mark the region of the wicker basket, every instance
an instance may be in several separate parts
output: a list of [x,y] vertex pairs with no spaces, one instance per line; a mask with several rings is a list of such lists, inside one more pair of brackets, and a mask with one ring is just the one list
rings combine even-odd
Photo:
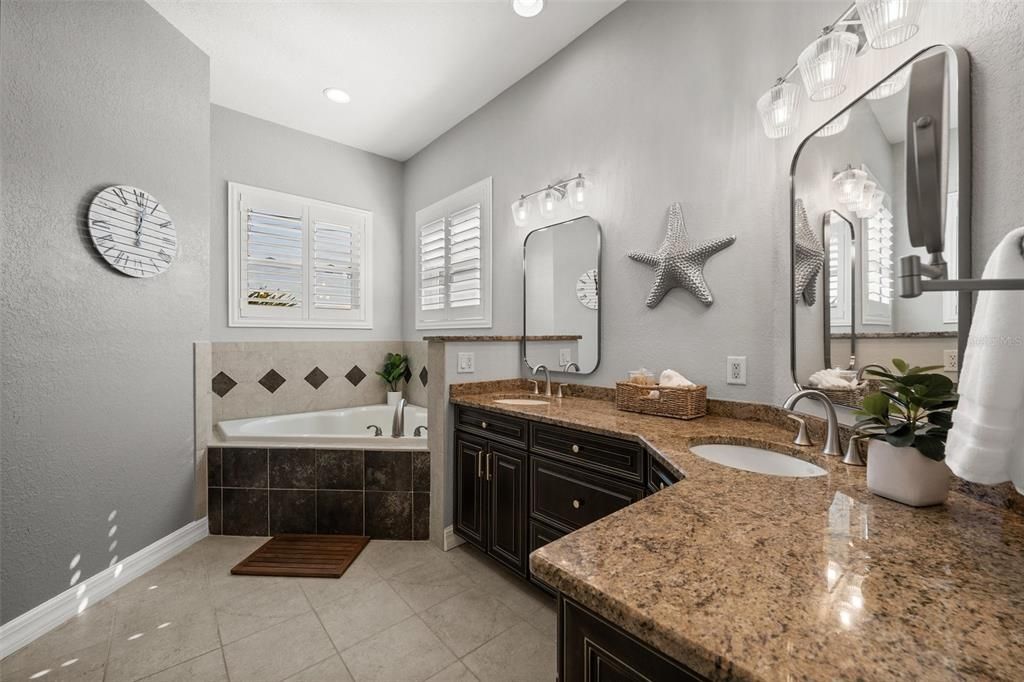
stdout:
[[[616,408],[621,410],[688,420],[705,416],[707,411],[707,387],[703,385],[688,387],[661,387],[657,385],[644,385],[625,382],[616,382]],[[658,397],[651,397],[651,391],[657,391]]]
[[862,405],[863,399],[868,395],[879,391],[881,387],[880,381],[872,380],[868,380],[861,383],[857,388],[845,389],[832,389],[818,388],[814,389],[823,393],[830,398],[835,405],[840,405],[852,408],[859,409]]

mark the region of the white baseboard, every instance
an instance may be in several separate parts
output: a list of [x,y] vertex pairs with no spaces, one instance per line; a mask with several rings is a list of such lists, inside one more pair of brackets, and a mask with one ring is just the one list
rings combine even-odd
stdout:
[[208,535],[208,519],[204,517],[185,526],[158,540],[114,565],[70,588],[0,627],[0,658],[5,657],[59,626],[130,581],[140,576]]
[[444,529],[443,546],[444,551],[450,550],[466,542],[465,540],[455,535],[453,526],[449,526]]

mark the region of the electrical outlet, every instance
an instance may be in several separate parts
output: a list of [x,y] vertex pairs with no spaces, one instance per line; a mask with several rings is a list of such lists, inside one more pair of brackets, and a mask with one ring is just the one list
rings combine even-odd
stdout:
[[559,366],[564,367],[573,361],[572,358],[572,353],[570,348],[563,348],[559,350]]
[[958,350],[954,349],[943,351],[943,369],[947,372],[957,372],[959,368],[958,365]]
[[457,373],[475,373],[475,356],[473,352],[459,352],[457,358]]
[[742,385],[747,385],[747,360],[746,356],[729,356],[727,359],[727,384]]

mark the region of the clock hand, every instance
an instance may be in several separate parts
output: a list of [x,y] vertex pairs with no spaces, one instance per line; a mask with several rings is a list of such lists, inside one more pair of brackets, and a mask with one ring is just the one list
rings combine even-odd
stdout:
[[142,232],[144,221],[144,214],[140,211],[138,215],[138,223],[136,231],[135,247],[141,247],[141,242]]

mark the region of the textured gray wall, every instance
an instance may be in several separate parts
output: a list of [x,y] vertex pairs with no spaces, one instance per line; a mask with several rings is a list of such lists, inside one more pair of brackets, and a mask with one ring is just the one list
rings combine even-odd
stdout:
[[[7,621],[70,587],[72,558],[80,552],[83,579],[190,522],[193,515],[193,410],[192,341],[208,337],[209,265],[209,67],[207,57],[143,2],[25,2],[6,0],[0,6],[2,78],[2,215],[4,250],[2,281],[2,566],[2,621]],[[169,271],[150,280],[131,279],[110,269],[99,258],[81,228],[89,199],[102,187],[119,183],[137,185],[158,197],[176,221],[180,250]]]
[[[380,340],[402,338],[401,303],[402,287],[401,259],[402,163],[218,106],[212,106],[212,124],[211,302],[211,337],[213,341]],[[374,243],[373,284],[373,330],[249,328],[228,328],[227,235],[227,185],[230,181],[261,187],[372,211]]]
[[[414,213],[418,209],[484,176],[494,176],[494,291],[494,334],[520,332],[522,290],[519,251],[528,228],[515,228],[508,207],[517,196],[579,169],[596,180],[590,212],[604,227],[602,368],[587,381],[607,385],[641,364],[651,368],[675,367],[709,385],[712,396],[744,400],[779,400],[791,386],[789,366],[789,230],[788,177],[790,160],[800,140],[914,53],[937,41],[963,45],[972,53],[974,66],[975,202],[974,228],[977,269],[1004,233],[1024,222],[1024,201],[1018,189],[1024,182],[1024,157],[1007,136],[1024,126],[1024,40],[1024,3],[1010,1],[927,3],[917,37],[895,48],[870,52],[856,61],[851,84],[843,96],[825,103],[802,102],[801,133],[776,142],[764,136],[754,103],[821,28],[849,5],[845,2],[630,2],[624,4],[532,73],[406,162],[405,272],[414,272]],[[657,247],[663,237],[665,208],[674,200],[681,200],[687,225],[695,238],[736,233],[737,243],[711,259],[705,273],[717,303],[708,310],[686,293],[674,291],[653,312],[643,306],[653,271],[626,259],[628,249]],[[725,385],[725,356],[748,355],[748,387]],[[405,338],[419,338],[413,321],[414,281],[405,278]]]

